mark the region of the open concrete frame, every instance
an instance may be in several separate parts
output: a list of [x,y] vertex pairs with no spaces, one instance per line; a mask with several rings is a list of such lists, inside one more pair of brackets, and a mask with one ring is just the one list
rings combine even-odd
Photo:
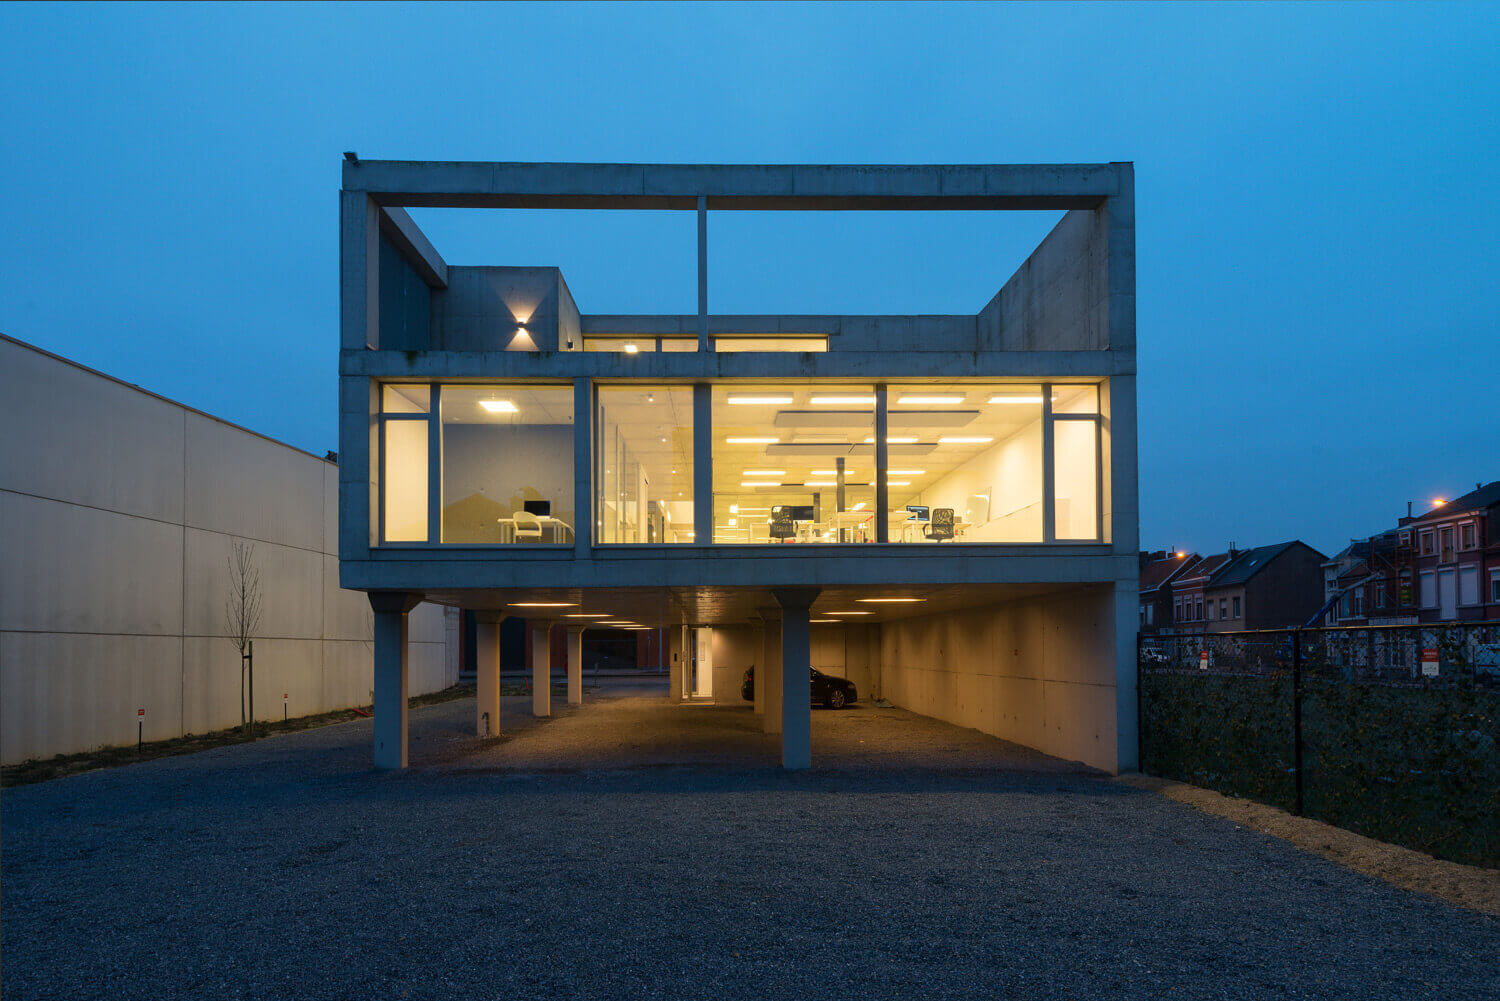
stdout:
[[[816,603],[895,593],[923,598],[921,605],[882,609],[859,627],[879,656],[877,689],[900,704],[1114,772],[1137,767],[1135,653],[1138,526],[1137,506],[1133,167],[1129,164],[908,166],[672,165],[365,161],[346,155],[341,196],[340,583],[370,593],[375,616],[376,765],[406,765],[403,616],[419,597],[483,611],[492,622],[519,601],[600,603],[640,621],[719,627],[761,654],[766,729],[782,733],[784,766],[806,768],[811,760],[808,691],[810,610]],[[575,397],[575,496],[581,506],[592,499],[594,380],[622,378],[695,386],[694,456],[712,457],[708,387],[726,381],[820,380],[873,383],[883,404],[885,384],[962,379],[1098,380],[1103,430],[1100,543],[1054,543],[1049,515],[1042,544],[891,545],[878,543],[779,547],[715,546],[701,530],[696,545],[594,545],[588,516],[579,519],[572,547],[377,545],[372,537],[372,453],[379,386],[383,381],[571,381]],[[381,250],[391,247],[426,287],[440,297],[462,269],[450,268],[405,211],[406,207],[681,210],[698,216],[698,310],[695,316],[576,316],[576,327],[531,351],[451,350],[439,335],[440,311],[419,319],[429,340],[392,337],[382,323]],[[1067,210],[1061,222],[976,316],[724,316],[708,312],[708,217],[715,210]],[[615,354],[579,350],[589,332],[698,336],[698,351],[632,355],[627,374]],[[714,335],[768,331],[825,334],[830,348],[824,353],[714,352]],[[695,463],[695,522],[712,524],[712,459]],[[884,454],[880,454],[876,510],[885,507]],[[885,453],[882,405],[876,422],[877,453]],[[1050,443],[1044,443],[1043,470],[1050,478]],[[551,711],[538,691],[537,713]]]

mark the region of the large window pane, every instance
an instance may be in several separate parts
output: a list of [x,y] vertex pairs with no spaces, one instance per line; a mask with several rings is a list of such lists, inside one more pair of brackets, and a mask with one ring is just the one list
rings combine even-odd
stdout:
[[716,385],[712,392],[714,512],[713,539],[714,543],[849,542],[874,541],[874,387],[868,385],[800,384]]
[[1056,483],[1055,508],[1055,535],[1058,540],[1094,540],[1098,537],[1097,514],[1097,423],[1092,420],[1056,420],[1054,424],[1054,436]]
[[596,538],[599,543],[689,543],[694,540],[693,507],[693,393],[689,386],[603,386],[598,387],[598,416],[596,422]]
[[574,488],[574,398],[572,386],[443,386],[441,397],[442,441],[442,543],[572,544],[575,519]]
[[427,540],[428,526],[428,442],[429,426],[426,420],[398,420],[385,420],[384,517],[384,542],[422,542]]
[[888,390],[890,538],[891,542],[971,542],[1034,543],[1043,541],[1042,388],[1038,385],[994,384],[896,385]]

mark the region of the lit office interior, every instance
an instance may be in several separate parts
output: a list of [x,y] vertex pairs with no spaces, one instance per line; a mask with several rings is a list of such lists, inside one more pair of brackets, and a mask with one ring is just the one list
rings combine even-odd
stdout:
[[859,541],[875,539],[874,445],[875,389],[870,385],[815,383],[713,386],[711,402],[713,429],[714,543],[820,542]]
[[604,544],[629,543],[693,543],[693,395],[691,386],[661,386],[657,387],[600,385],[597,390],[596,447],[596,509],[597,541]]
[[[1099,386],[1091,384],[890,384],[887,400],[887,530],[890,543],[1033,543],[1102,540],[1102,445]],[[393,384],[382,387],[380,492],[382,542],[431,542],[429,475],[441,478],[439,541],[450,544],[570,544],[574,537],[574,390],[569,384],[435,386]],[[876,391],[871,384],[805,383],[715,384],[710,391],[714,544],[855,543],[876,541]],[[693,543],[696,539],[694,517],[693,391],[690,385],[604,384],[596,386],[594,497],[595,541],[601,544]],[[1045,451],[1051,439],[1050,501]],[[1044,530],[1050,502],[1053,526]]]

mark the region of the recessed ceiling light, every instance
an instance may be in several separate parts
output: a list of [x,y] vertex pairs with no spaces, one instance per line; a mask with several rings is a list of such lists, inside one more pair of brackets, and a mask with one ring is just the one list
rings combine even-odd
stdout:
[[777,480],[767,480],[763,481],[757,480],[747,480],[740,483],[741,488],[770,487],[780,487],[784,484]]
[[887,480],[887,486],[907,486],[911,485],[911,480]]
[[724,441],[728,444],[772,444],[779,443],[780,437],[726,437]]
[[860,615],[869,615],[874,613],[864,610],[847,610],[843,611],[830,611],[824,614],[837,616]]
[[567,613],[562,617],[571,618],[600,619],[608,619],[612,618],[611,613]]
[[964,402],[966,396],[962,394],[953,394],[951,395],[920,395],[902,396],[898,398],[898,404],[921,405],[939,405],[958,404]]
[[793,402],[793,397],[789,395],[769,395],[765,396],[729,396],[727,402],[731,405],[785,405]]
[[881,597],[877,598],[861,598],[856,600],[862,603],[912,603],[925,601],[927,599],[920,597]]
[[993,436],[944,436],[939,438],[939,444],[971,444],[988,443],[993,441]]
[[839,623],[841,620],[834,618],[817,618],[815,619],[809,619],[810,623]]
[[875,401],[875,395],[852,395],[848,396],[812,396],[809,403],[816,405],[873,405]]
[[515,413],[519,410],[514,403],[508,400],[480,400],[478,406],[487,411],[493,413]]
[[578,603],[570,602],[517,602],[513,603],[509,603],[509,607],[524,608],[549,608],[576,607]]

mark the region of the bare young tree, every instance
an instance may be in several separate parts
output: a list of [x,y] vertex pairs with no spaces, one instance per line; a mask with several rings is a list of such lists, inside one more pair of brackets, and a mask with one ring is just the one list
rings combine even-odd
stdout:
[[[262,602],[262,582],[253,544],[236,540],[228,560],[230,587],[226,598],[225,619],[227,633],[240,655],[242,729],[253,723],[253,669],[251,657],[252,641],[260,625]],[[249,673],[249,717],[247,721],[247,669]]]

